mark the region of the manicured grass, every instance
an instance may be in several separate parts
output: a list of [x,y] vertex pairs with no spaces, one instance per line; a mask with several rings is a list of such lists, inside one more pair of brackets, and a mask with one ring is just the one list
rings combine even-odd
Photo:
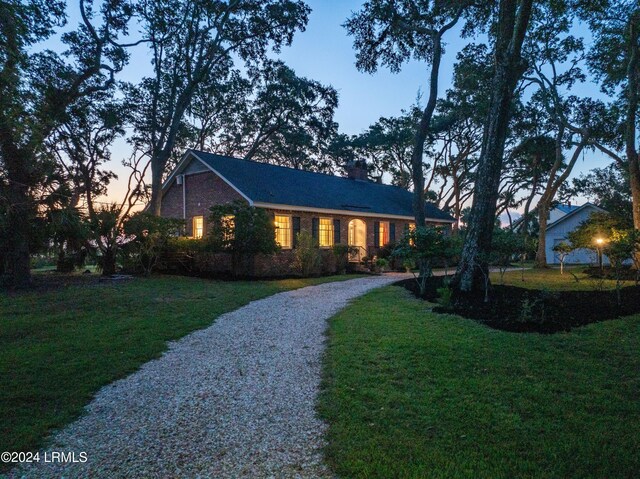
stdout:
[[[99,388],[134,371],[145,362],[160,355],[166,348],[167,341],[179,338],[194,330],[208,326],[222,313],[233,310],[249,302],[278,292],[330,281],[344,280],[358,277],[345,275],[322,278],[253,282],[224,282],[174,276],[164,276],[133,280],[117,284],[70,285],[44,291],[14,295],[0,294],[0,451],[29,451],[41,446],[43,438],[53,429],[66,424],[77,416]],[[84,279],[76,275],[73,280]]]
[[[491,282],[496,285],[503,284],[532,289],[563,290],[586,290],[615,289],[617,283],[613,280],[601,280],[589,277],[584,272],[585,266],[572,266],[565,269],[564,274],[560,274],[560,270],[555,268],[541,269],[530,269],[504,272],[504,284],[498,272],[491,273]],[[622,286],[630,286],[636,283],[632,281],[622,282]]]
[[329,423],[327,457],[335,472],[346,478],[553,478],[590,478],[637,477],[640,461],[640,315],[594,324],[566,333],[550,335],[508,333],[490,329],[468,319],[430,313],[429,304],[414,298],[402,288],[388,287],[363,296],[331,320],[323,390],[318,410]]

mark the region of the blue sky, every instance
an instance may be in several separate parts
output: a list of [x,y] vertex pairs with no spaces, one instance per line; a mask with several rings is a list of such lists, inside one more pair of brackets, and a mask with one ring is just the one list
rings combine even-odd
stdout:
[[[425,64],[417,62],[408,62],[399,74],[393,74],[383,68],[374,74],[361,73],[355,67],[355,55],[352,38],[348,37],[342,25],[352,12],[358,10],[363,2],[354,0],[311,0],[307,2],[313,10],[306,31],[297,35],[292,46],[283,51],[281,58],[294,69],[298,75],[309,77],[334,86],[339,92],[340,104],[335,117],[342,132],[350,134],[360,133],[382,116],[396,115],[414,103],[419,90],[425,91],[428,87],[428,69]],[[452,68],[456,52],[464,45],[452,31],[452,41],[443,60],[443,67],[441,73],[441,84],[443,91],[452,75]]]
[[[295,70],[298,75],[308,77],[333,86],[339,93],[339,105],[335,117],[342,133],[359,134],[380,117],[396,115],[414,103],[419,92],[428,90],[428,66],[421,62],[412,61],[405,64],[399,74],[393,74],[382,67],[374,74],[361,73],[355,67],[355,54],[352,37],[348,37],[342,25],[352,12],[358,10],[363,2],[359,0],[306,0],[312,9],[306,31],[297,33],[291,46],[283,49],[279,57]],[[469,41],[461,38],[455,29],[445,39],[446,45],[440,75],[440,90],[441,96],[450,84],[456,53]],[[135,82],[149,71],[150,62],[144,47],[138,47],[132,53],[131,61],[119,78]],[[129,155],[128,145],[120,141],[113,149],[113,168],[121,178],[126,178],[126,171],[119,163]],[[576,167],[574,175],[609,162],[600,155],[587,153]],[[601,97],[598,86],[592,82],[577,86],[575,93],[579,95]],[[109,197],[116,199],[121,195],[123,186],[119,181],[111,188]],[[575,32],[589,40],[587,29],[578,26]],[[72,14],[71,23],[75,23]]]
[[[339,93],[340,104],[336,115],[341,131],[351,134],[359,133],[380,117],[399,114],[401,109],[409,107],[414,102],[419,89],[427,88],[427,70],[424,64],[413,62],[406,65],[399,74],[392,74],[387,70],[381,69],[374,75],[359,72],[355,67],[355,52],[352,46],[352,40],[341,25],[347,19],[351,12],[358,9],[362,2],[350,0],[317,0],[308,2],[313,9],[307,29],[296,37],[292,46],[284,50],[281,58],[295,70],[297,74],[333,85]],[[447,72],[443,72],[443,77],[447,76]]]

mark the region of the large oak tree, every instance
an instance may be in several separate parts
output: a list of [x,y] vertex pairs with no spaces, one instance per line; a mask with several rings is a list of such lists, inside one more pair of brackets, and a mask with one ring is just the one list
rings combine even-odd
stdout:
[[149,159],[151,166],[151,188],[150,211],[159,216],[161,209],[161,188],[168,164],[185,123],[185,117],[200,87],[226,79],[236,60],[249,67],[265,61],[270,48],[277,51],[283,46],[291,43],[294,33],[305,28],[310,10],[302,0],[142,0],[137,11],[152,58],[153,73],[128,91],[133,104],[137,104],[134,142],[139,150]]
[[426,0],[369,0],[345,22],[345,26],[348,33],[354,37],[354,45],[357,52],[356,68],[369,73],[375,72],[380,65],[388,67],[391,71],[398,72],[404,63],[412,59],[423,61],[429,66],[429,93],[419,123],[415,125],[414,143],[411,160],[412,178],[414,193],[413,209],[417,225],[425,225],[425,184],[423,166],[424,146],[431,132],[433,115],[436,108],[439,91],[439,75],[444,46],[444,36],[455,27],[463,16],[475,14],[474,22],[465,24],[465,33],[469,33],[476,26],[485,24],[481,15],[488,10],[478,5],[488,3],[469,0],[446,0],[442,1]]
[[477,289],[482,289],[482,277],[487,275],[487,259],[490,255],[496,208],[503,163],[504,150],[514,93],[518,82],[527,69],[521,55],[523,45],[530,23],[534,0],[500,0],[497,17],[493,27],[495,63],[491,85],[491,98],[488,116],[486,120],[483,143],[476,175],[473,204],[464,245],[454,284],[463,292],[471,292]]
[[8,0],[0,3],[0,171],[2,175],[2,208],[5,212],[4,227],[11,233],[7,235],[8,274],[10,284],[16,288],[30,285],[30,238],[38,206],[38,190],[50,168],[49,157],[43,153],[47,139],[67,118],[70,106],[95,92],[108,89],[114,82],[114,74],[124,66],[126,53],[117,43],[119,34],[125,33],[130,14],[130,6],[126,1],[112,0],[102,4],[79,0],[82,22],[78,28],[69,30],[60,37],[67,49],[63,55],[39,48],[39,44],[59,32],[66,22],[65,2],[37,0]]
[[[640,229],[640,153],[637,146],[638,124],[638,111],[640,104],[640,6],[636,0],[578,0],[581,15],[589,24],[594,36],[594,41],[589,56],[589,63],[591,70],[602,82],[603,91],[611,96],[617,96],[620,104],[620,121],[623,141],[621,145],[613,141],[608,145],[599,145],[602,151],[610,155],[620,166],[628,171],[628,179],[632,196],[634,228]],[[623,155],[617,152],[623,150]]]

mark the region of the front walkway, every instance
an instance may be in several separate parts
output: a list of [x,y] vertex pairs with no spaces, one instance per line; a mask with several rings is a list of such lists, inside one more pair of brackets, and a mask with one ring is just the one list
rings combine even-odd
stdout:
[[100,390],[80,419],[56,434],[50,447],[40,453],[55,451],[74,452],[76,460],[82,460],[81,452],[86,453],[87,462],[56,464],[40,462],[11,472],[11,477],[155,478],[326,477],[331,475],[322,462],[324,424],[315,415],[315,401],[319,388],[326,321],[354,298],[370,290],[410,276],[406,275],[385,275],[324,284],[278,294],[249,304],[233,312],[222,315],[210,326],[169,345],[169,350],[160,358],[146,364],[137,372]]

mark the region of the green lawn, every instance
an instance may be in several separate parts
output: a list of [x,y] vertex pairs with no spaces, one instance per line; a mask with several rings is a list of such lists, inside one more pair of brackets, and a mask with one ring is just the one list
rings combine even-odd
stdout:
[[606,478],[637,477],[640,465],[640,315],[594,324],[566,333],[550,335],[508,333],[490,329],[471,320],[430,313],[429,304],[416,299],[399,287],[388,287],[363,296],[331,320],[324,381],[319,410],[329,424],[327,458],[334,471],[344,478],[569,478]]
[[[76,418],[100,387],[134,371],[145,362],[160,355],[166,348],[167,341],[179,338],[194,330],[208,326],[222,313],[233,310],[251,301],[283,291],[320,283],[355,278],[347,275],[323,278],[252,282],[224,282],[174,276],[161,276],[115,284],[72,285],[51,290],[14,295],[0,294],[0,451],[29,451],[41,446],[46,434]],[[75,281],[83,279],[77,276],[67,278]]]
[[[584,273],[585,266],[573,266],[565,269],[564,274],[560,274],[560,270],[555,268],[541,269],[530,269],[513,271],[509,271],[504,274],[504,284],[532,289],[565,290],[582,290],[615,289],[617,283],[613,280],[602,280],[591,278]],[[503,284],[499,273],[495,272],[491,274],[491,280],[493,284]],[[632,281],[623,282],[623,286],[628,286],[636,284]]]

